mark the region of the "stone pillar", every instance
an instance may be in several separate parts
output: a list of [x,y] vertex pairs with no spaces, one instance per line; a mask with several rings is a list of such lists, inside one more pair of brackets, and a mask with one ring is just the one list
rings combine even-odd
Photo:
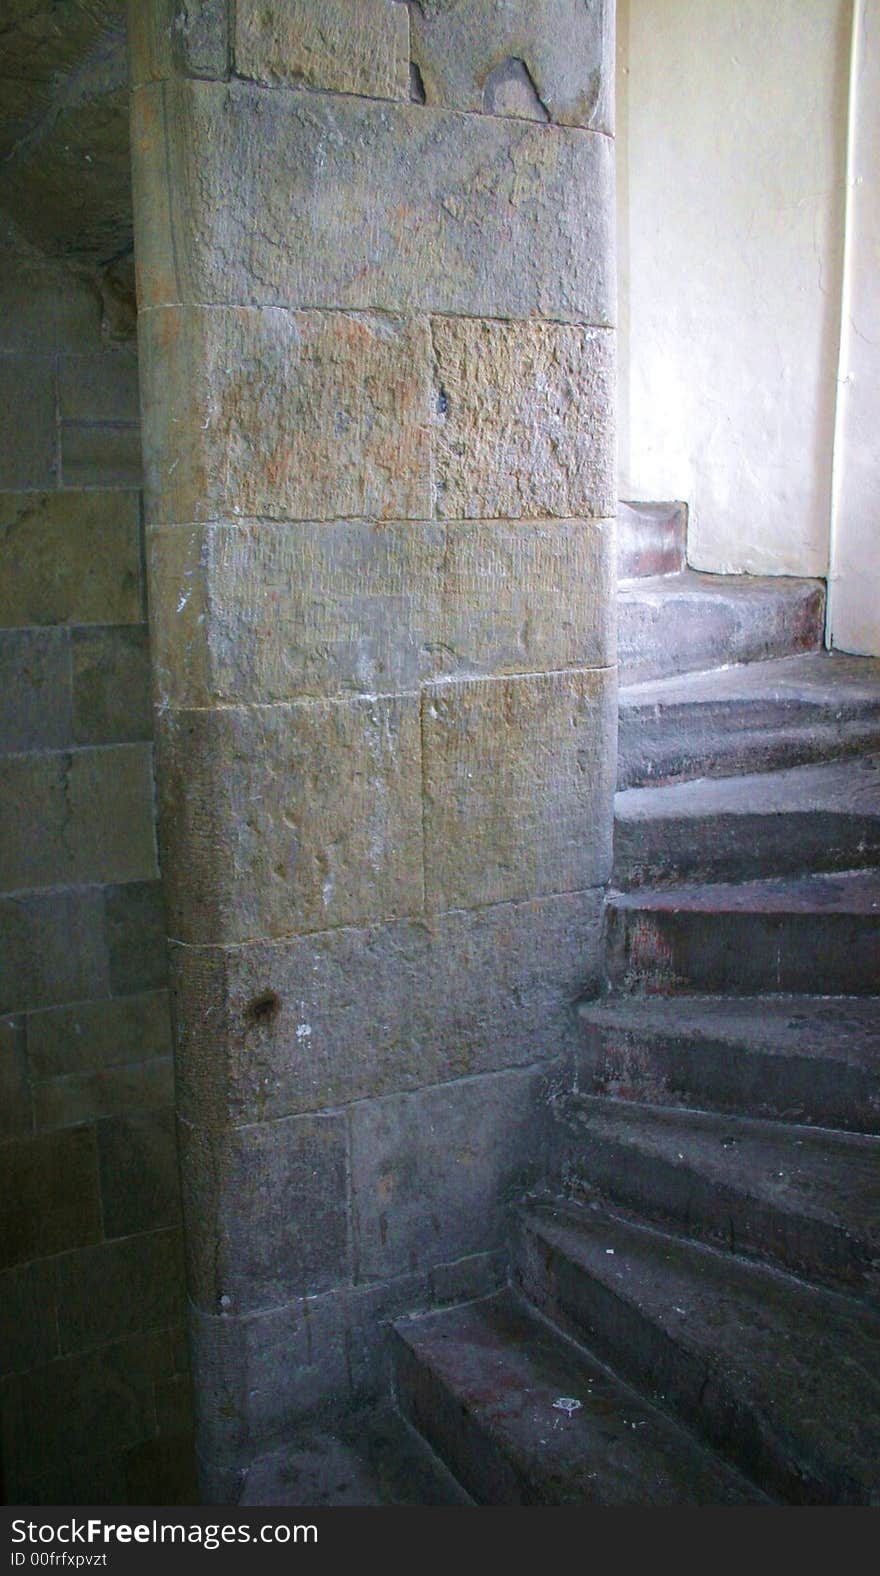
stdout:
[[175,994],[177,1083],[194,1352],[206,1494],[231,1497],[241,1468],[306,1413],[373,1391],[383,1383],[383,1319],[490,1285],[502,1271],[508,1204],[542,1173],[542,1071],[571,1043],[571,1001],[597,977],[602,884],[609,878],[615,750],[612,0],[235,0],[137,2],[132,8],[134,172],[150,589],[163,863]]

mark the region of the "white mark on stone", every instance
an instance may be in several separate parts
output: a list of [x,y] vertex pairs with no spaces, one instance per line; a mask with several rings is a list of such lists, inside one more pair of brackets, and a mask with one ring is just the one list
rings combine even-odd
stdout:
[[191,589],[189,589],[182,594],[178,603],[177,610],[178,613],[182,613],[186,607],[192,594]]
[[582,1402],[575,1398],[562,1396],[557,1398],[553,1403],[553,1408],[563,1412],[570,1416],[571,1415],[582,1408]]
[[310,1024],[304,1022],[298,1025],[296,1029],[296,1037],[299,1042],[310,1038],[312,1033],[312,1029]]

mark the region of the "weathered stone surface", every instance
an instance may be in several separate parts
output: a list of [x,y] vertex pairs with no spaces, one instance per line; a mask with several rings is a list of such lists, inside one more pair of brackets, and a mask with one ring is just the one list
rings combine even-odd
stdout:
[[53,885],[152,879],[158,876],[154,830],[151,750],[146,744],[0,757],[0,794],[7,809],[0,827],[0,889],[7,891]]
[[[481,317],[547,318],[601,324],[614,322],[613,146],[607,138],[513,120],[467,117],[411,106],[261,91],[238,82],[226,87],[184,82],[166,90],[164,108],[155,89],[135,94],[134,126],[135,180],[139,194],[137,240],[144,305],[205,302],[464,314]],[[165,142],[170,174],[157,156]]]
[[139,419],[137,364],[135,355],[128,349],[98,354],[70,354],[59,357],[58,376],[59,414],[62,422],[105,423],[137,423]]
[[157,526],[148,532],[154,660],[161,701],[177,705],[205,706],[217,701],[271,702],[352,692],[376,695],[414,690],[433,664],[432,648],[439,635],[444,533],[441,526],[346,521],[298,525],[271,522],[186,528]]
[[282,1304],[351,1280],[347,1196],[347,1139],[345,1119],[339,1116],[289,1118],[212,1135],[181,1121],[179,1128],[189,1288],[193,1301],[207,1312],[235,1314]]
[[138,499],[133,493],[98,489],[55,493],[0,493],[0,624],[7,626],[62,624],[136,623],[141,621]]
[[57,1262],[59,1330],[62,1353],[69,1354],[146,1330],[166,1328],[180,1319],[184,1307],[183,1248],[180,1230],[173,1229],[131,1236],[115,1242],[105,1242],[64,1256]]
[[237,0],[234,46],[235,69],[238,74],[261,82],[287,84],[379,98],[403,99],[409,97],[409,26],[406,8],[394,0],[318,0],[288,0],[284,5],[269,7],[261,0]]
[[242,1123],[327,1107],[505,1067],[554,1059],[579,1042],[571,1005],[598,984],[602,894],[598,891],[360,929],[347,928],[294,940],[223,949],[171,947],[178,1037],[178,1099],[184,1115],[201,1124]]
[[501,1244],[509,1205],[547,1171],[543,1128],[546,1117],[539,1096],[542,1078],[530,1070],[515,1070],[359,1104],[351,1112],[352,1207],[359,1278],[369,1279],[410,1272],[457,1256],[489,1250]]
[[0,1012],[11,1012],[107,995],[107,964],[102,896],[96,887],[72,890],[28,893],[0,899]]
[[65,488],[96,487],[136,489],[141,487],[143,478],[140,432],[136,425],[114,424],[86,424],[74,422],[62,422],[59,429],[60,473]]
[[72,1074],[87,1073],[126,1064],[148,1062],[155,1059],[167,1060],[171,1054],[171,1028],[167,993],[160,990],[140,996],[96,1002],[80,1002],[75,1005],[30,1013],[27,1024],[29,1061],[35,1078],[42,1081]]
[[101,1224],[95,1136],[93,1128],[81,1127],[66,1131],[13,1140],[0,1147],[0,1264],[4,1268],[98,1241],[101,1235]]
[[3,1272],[0,1276],[0,1375],[25,1371],[47,1362],[58,1355],[58,1336],[56,1320],[56,1289],[55,1266],[53,1262],[41,1261]]
[[[175,1126],[172,1109],[173,1089],[169,1063],[152,1063],[154,1067],[167,1068],[165,1109],[100,1119],[97,1125],[99,1171],[105,1230],[107,1237],[122,1237],[178,1225],[181,1209]],[[138,1111],[133,1101],[128,1112]]]
[[113,995],[126,995],[155,990],[165,986],[167,979],[166,928],[162,883],[158,881],[133,881],[103,888],[103,904],[110,989]]
[[34,1127],[27,1056],[26,1052],[24,1019],[12,1017],[0,1020],[0,1140],[29,1135]]
[[116,1066],[89,1073],[77,1073],[34,1083],[34,1105],[36,1125],[41,1130],[66,1127],[108,1116],[169,1107],[174,1099],[172,1062],[169,1058]]
[[231,9],[227,0],[188,0],[184,6],[177,0],[128,0],[128,37],[132,85],[179,75],[222,79],[228,72],[229,37],[228,19]]
[[151,704],[150,655],[147,625],[122,625],[99,628],[78,628],[73,631],[71,643],[73,674],[73,732],[76,744],[112,744],[151,740],[153,731]]
[[602,669],[443,683],[426,687],[422,703],[426,901],[433,910],[466,907],[592,887],[609,879],[611,865],[611,811],[615,779],[616,706],[613,670]]
[[148,518],[173,524],[236,515],[299,519],[353,518],[422,519],[430,518],[430,344],[427,324],[374,314],[219,308],[162,309],[144,314],[141,346]]
[[574,667],[603,666],[614,661],[614,550],[612,521],[543,521],[450,522],[446,527],[440,650],[435,655],[434,672],[526,673]]
[[69,637],[66,630],[25,630],[0,631],[0,752],[61,748],[72,741],[71,692],[71,659]]
[[460,111],[520,115],[613,132],[614,36],[614,0],[480,0],[422,0],[411,7],[411,54],[420,71],[428,105],[441,104]]
[[161,808],[170,935],[189,942],[231,942],[394,917],[422,908],[421,777],[417,696],[405,696],[165,714],[158,728]]
[[0,487],[30,489],[56,486],[57,475],[54,365],[50,358],[7,353],[0,355],[0,409],[16,412],[15,422],[5,421],[0,442]]
[[439,419],[435,439],[435,506],[437,515],[446,519],[611,516],[616,511],[614,460],[614,334],[605,330],[554,323],[520,323],[434,318],[432,324]]

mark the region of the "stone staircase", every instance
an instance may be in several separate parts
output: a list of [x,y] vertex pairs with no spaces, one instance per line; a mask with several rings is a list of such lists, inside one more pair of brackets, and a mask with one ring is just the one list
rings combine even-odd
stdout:
[[822,652],[823,587],[815,582],[703,576],[685,569],[683,510],[659,505],[622,510],[619,612],[622,684],[614,884],[607,903],[607,992],[579,1007],[583,1043],[551,1099],[561,1191],[520,1206],[509,1288],[489,1298],[398,1323],[393,1331],[398,1406],[474,1500],[486,1504],[880,1504],[880,838],[880,663]]

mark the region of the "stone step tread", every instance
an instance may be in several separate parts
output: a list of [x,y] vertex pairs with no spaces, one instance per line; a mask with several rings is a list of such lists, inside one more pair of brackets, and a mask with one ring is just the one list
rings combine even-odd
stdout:
[[[600,1306],[607,1309],[609,1295],[626,1319],[608,1313],[603,1342],[629,1348],[636,1327],[654,1329],[669,1360],[664,1384],[680,1392],[666,1397],[686,1414],[716,1415],[716,1431],[725,1434],[732,1415],[755,1417],[764,1440],[756,1455],[775,1457],[778,1480],[799,1485],[799,1498],[821,1502],[833,1487],[833,1502],[880,1503],[880,1319],[848,1296],[807,1284],[786,1273],[619,1218],[608,1210],[558,1203],[533,1205],[524,1212],[524,1228],[536,1238],[541,1259],[568,1267],[600,1290]],[[594,1310],[578,1316],[588,1325],[602,1314]],[[633,1348],[632,1365],[639,1367],[640,1354]],[[756,1432],[747,1422],[740,1436]]]
[[671,912],[790,914],[833,913],[880,916],[880,871],[859,869],[844,872],[741,882],[705,882],[658,888],[644,888],[632,893],[609,892],[609,903],[618,910],[646,910]]
[[880,659],[852,656],[836,652],[814,652],[681,675],[674,675],[620,687],[619,706],[622,714],[723,705],[735,702],[791,702],[832,709],[850,706],[880,706]]
[[615,821],[631,823],[712,818],[716,823],[720,817],[797,816],[813,813],[863,820],[880,819],[880,752],[868,752],[849,759],[820,764],[800,765],[782,770],[719,778],[704,778],[667,785],[630,788],[615,794]]
[[432,1433],[432,1441],[473,1496],[483,1503],[606,1505],[739,1504],[762,1500],[762,1496],[735,1471],[701,1447],[684,1429],[644,1400],[605,1367],[532,1316],[517,1298],[507,1291],[485,1301],[398,1323],[398,1386],[405,1411]]
[[880,1073],[880,998],[805,996],[724,997],[699,995],[671,999],[627,997],[585,1002],[577,1009],[582,1023],[648,1038],[653,1036],[716,1042],[757,1050],[764,1055],[782,1058],[801,1057],[831,1061]]
[[653,604],[659,607],[681,601],[713,601],[731,604],[774,605],[796,601],[824,590],[823,582],[799,577],[731,575],[711,574],[688,568],[676,574],[638,577],[619,582],[617,600]]
[[873,1254],[880,1254],[880,1137],[703,1111],[672,1110],[631,1101],[610,1101],[600,1096],[574,1095],[565,1102],[564,1120],[585,1144],[584,1157],[588,1169],[591,1143],[606,1143],[700,1176],[730,1195],[756,1200],[781,1213],[793,1213],[841,1229]]

